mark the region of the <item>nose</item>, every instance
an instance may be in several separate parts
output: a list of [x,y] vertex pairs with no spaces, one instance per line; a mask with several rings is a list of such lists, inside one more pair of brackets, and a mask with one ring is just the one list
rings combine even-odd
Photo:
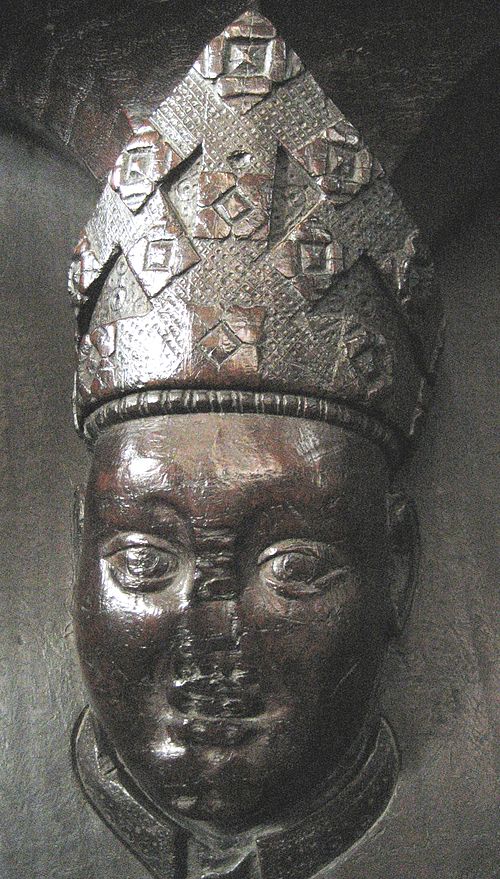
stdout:
[[186,716],[235,718],[255,716],[264,710],[256,673],[241,650],[241,624],[237,602],[226,598],[195,604],[186,610],[177,633],[177,639],[171,650],[172,664],[167,696],[170,705]]
[[219,538],[216,548],[212,543],[198,551],[191,590],[178,627],[175,643],[171,647],[171,675],[167,694],[169,703],[186,716],[223,717],[253,717],[264,709],[255,672],[242,650],[241,640],[242,630],[241,610],[239,595],[241,588],[234,564],[234,550],[227,540],[222,547]]
[[191,602],[213,601],[219,599],[235,599],[239,593],[236,574],[235,543],[236,535],[228,531],[215,531],[195,529],[196,560],[191,592]]
[[239,594],[241,587],[238,581],[235,554],[235,534],[224,530],[217,531],[199,528],[195,530],[195,562],[191,582],[185,596],[186,602],[179,629],[179,655],[184,657],[193,656],[201,662],[205,657],[236,654],[240,649],[240,640],[241,632],[240,621]]

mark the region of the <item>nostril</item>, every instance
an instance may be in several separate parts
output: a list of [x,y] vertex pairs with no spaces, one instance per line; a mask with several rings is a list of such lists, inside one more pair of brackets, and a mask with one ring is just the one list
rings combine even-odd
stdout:
[[170,671],[165,675],[166,681],[167,699],[170,706],[186,716],[221,717],[254,717],[264,711],[264,703],[260,693],[259,679],[255,670],[247,666],[244,656],[233,639],[229,635],[212,634],[204,639],[182,643],[182,649],[171,654]]
[[227,677],[222,677],[215,672],[211,675],[205,675],[192,679],[183,680],[175,679],[167,689],[167,696],[169,704],[178,711],[187,716],[220,717],[254,717],[264,712],[264,703],[256,685],[242,686],[240,682]]
[[207,636],[206,640],[203,646],[203,654],[224,651],[231,651],[238,647],[238,640],[232,634],[222,633],[214,633]]

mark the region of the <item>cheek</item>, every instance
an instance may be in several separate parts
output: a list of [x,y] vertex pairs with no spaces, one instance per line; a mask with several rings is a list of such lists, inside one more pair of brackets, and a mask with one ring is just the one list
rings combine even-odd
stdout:
[[151,674],[156,656],[168,650],[177,624],[180,602],[179,595],[162,593],[137,593],[126,591],[119,586],[107,569],[105,562],[90,554],[83,561],[76,591],[74,613],[78,649],[86,677],[92,690],[100,690],[104,693],[119,687],[126,699],[131,695],[134,684],[146,684]]
[[271,587],[256,582],[245,591],[243,598],[243,612],[245,619],[245,634],[248,650],[258,652],[264,680],[275,691],[286,691],[293,700],[316,701],[325,688],[330,688],[345,675],[353,663],[367,648],[367,631],[370,625],[371,609],[366,602],[366,592],[362,579],[353,572],[322,595],[295,600],[290,600],[277,594]]

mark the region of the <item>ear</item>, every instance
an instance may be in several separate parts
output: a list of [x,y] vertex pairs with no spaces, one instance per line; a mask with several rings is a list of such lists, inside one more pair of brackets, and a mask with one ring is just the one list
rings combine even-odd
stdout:
[[417,577],[420,545],[418,519],[414,503],[401,492],[387,495],[388,536],[389,542],[389,596],[391,611],[391,634],[398,636],[403,629],[411,610]]
[[72,524],[72,540],[73,562],[73,581],[76,582],[81,552],[83,530],[84,512],[84,489],[80,486],[75,489],[73,499]]

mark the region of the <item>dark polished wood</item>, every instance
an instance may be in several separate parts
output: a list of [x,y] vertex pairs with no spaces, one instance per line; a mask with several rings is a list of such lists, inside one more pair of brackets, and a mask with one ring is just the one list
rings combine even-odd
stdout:
[[[276,113],[254,152],[239,148],[244,119],[265,119],[266,105],[303,75],[299,62],[262,22],[254,19],[250,35],[240,22],[196,64],[206,93],[220,101],[217,122],[201,129],[196,118],[172,144],[161,104],[183,77],[203,43],[242,9],[184,10],[192,31],[164,3],[139,22],[141,37],[154,58],[167,38],[179,42],[179,56],[167,70],[128,50],[139,26],[133,7],[115,14],[76,5],[71,11],[56,7],[35,51],[45,75],[37,84],[18,60],[20,35],[3,69],[4,103],[23,108],[46,131],[56,132],[98,176],[112,168],[107,189],[77,248],[70,283],[80,349],[75,414],[93,453],[88,490],[74,504],[79,572],[73,605],[77,643],[91,705],[74,725],[73,760],[80,782],[99,815],[139,860],[130,862],[87,810],[69,823],[56,870],[58,878],[87,879],[92,857],[104,876],[147,870],[157,878],[307,879],[318,871],[358,879],[357,863],[393,863],[406,870],[413,837],[428,840],[424,815],[411,828],[400,804],[418,801],[419,780],[411,776],[420,760],[429,787],[426,748],[415,746],[409,724],[438,734],[441,714],[432,685],[428,704],[419,692],[422,630],[412,618],[413,653],[395,645],[411,610],[419,532],[412,503],[397,488],[397,470],[415,444],[427,407],[439,343],[440,304],[427,251],[388,178],[435,234],[454,211],[464,212],[488,181],[494,164],[484,159],[492,127],[486,113],[470,107],[463,137],[448,123],[461,115],[464,88],[473,103],[493,82],[490,57],[450,95],[461,65],[430,42],[428,56],[406,54],[414,84],[429,98],[424,112],[402,84],[391,109],[383,69],[370,92],[362,48],[342,51],[326,64],[324,84],[333,71],[341,86],[333,97],[362,127],[389,171],[385,177],[367,144],[344,116],[295,143],[292,134],[304,124],[300,100],[285,136]],[[450,695],[445,716],[459,712],[461,674],[473,689],[474,673],[465,651],[450,642],[466,643],[464,615],[441,633],[427,610],[437,679]],[[486,812],[470,817],[471,791],[462,803],[484,844],[476,856],[452,853],[462,879],[489,879],[491,840]],[[363,24],[353,9],[349,46],[363,33],[393,60],[401,51],[401,30]],[[485,6],[466,38],[448,30],[449,47],[472,64],[490,44],[473,39],[491,18]],[[384,698],[384,713],[400,724],[396,740],[377,703],[391,640],[389,667],[398,659],[406,671]],[[412,856],[412,879],[426,879],[426,864],[447,857],[445,841]],[[314,71],[325,65],[320,49],[329,35],[313,26],[302,57]],[[484,753],[487,729],[478,713],[463,727],[471,742],[466,756]],[[57,773],[43,777],[52,746],[45,742],[36,762],[37,785],[56,800]],[[68,723],[75,718],[73,686],[56,693],[57,710]],[[64,825],[77,793],[70,788],[49,818]],[[441,802],[427,798],[428,817],[439,813],[442,839],[453,837]],[[282,29],[301,50],[300,13],[294,10]],[[71,859],[90,827],[101,849]],[[48,849],[41,844],[36,877],[50,875]],[[398,856],[393,827],[406,820],[406,846]],[[448,74],[426,92],[435,66],[446,58]],[[11,861],[6,875],[31,877],[31,869]],[[428,447],[423,460],[439,482],[439,467]],[[43,266],[57,240],[57,235],[41,248]],[[457,655],[457,667],[440,678],[440,668]],[[421,41],[432,13],[413,30]],[[227,108],[242,124],[229,132]],[[435,520],[430,540],[441,533],[448,526]],[[366,94],[385,98],[365,109]],[[39,341],[48,363],[55,348]],[[235,81],[227,59],[247,80]],[[22,352],[8,339],[12,362]],[[60,68],[72,71],[62,90]],[[413,9],[400,27],[419,18]],[[436,591],[436,609],[446,600]]]
[[[415,533],[411,509],[400,495],[390,495],[390,473],[384,453],[371,442],[342,429],[303,420],[254,415],[178,415],[146,418],[110,428],[97,441],[86,497],[80,570],[74,601],[77,643],[95,717],[105,739],[110,772],[118,772],[115,783],[136,792],[136,812],[120,819],[117,795],[107,791],[99,756],[95,769],[87,733],[78,732],[76,759],[84,789],[100,812],[158,877],[175,849],[171,828],[177,828],[188,851],[201,841],[222,864],[213,875],[226,876],[231,857],[241,858],[247,876],[279,877],[285,874],[305,878],[351,844],[379,815],[393,792],[398,760],[391,737],[381,746],[380,719],[374,693],[390,638],[399,632],[409,610],[414,585]],[[148,827],[156,813],[163,840],[161,849],[148,850]],[[197,822],[207,822],[215,828],[215,839]],[[253,864],[252,849],[260,852],[260,869]],[[284,859],[284,848],[293,851],[292,861]],[[202,875],[188,864],[187,875]],[[189,830],[195,842],[185,841]]]
[[412,506],[393,489],[393,473],[414,445],[426,411],[441,342],[441,305],[429,256],[418,231],[359,132],[327,97],[269,20],[249,9],[206,46],[182,81],[147,118],[132,123],[133,133],[115,162],[94,215],[83,230],[70,271],[69,289],[77,320],[76,425],[93,448],[93,465],[79,518],[82,546],[74,605],[75,635],[92,708],[75,731],[74,757],[81,784],[97,810],[155,876],[307,879],[345,851],[374,824],[392,797],[398,774],[397,745],[377,706],[377,685],[390,638],[401,631],[411,606],[416,567],[417,526]]
[[301,420],[260,416],[187,415],[144,419],[109,429],[97,442],[87,494],[80,575],[75,600],[78,644],[94,707],[124,765],[155,803],[232,830],[263,821],[326,780],[354,746],[372,708],[372,694],[389,639],[402,612],[392,601],[408,604],[404,582],[390,587],[389,556],[402,551],[388,506],[389,479],[384,455],[373,444],[346,431]]

